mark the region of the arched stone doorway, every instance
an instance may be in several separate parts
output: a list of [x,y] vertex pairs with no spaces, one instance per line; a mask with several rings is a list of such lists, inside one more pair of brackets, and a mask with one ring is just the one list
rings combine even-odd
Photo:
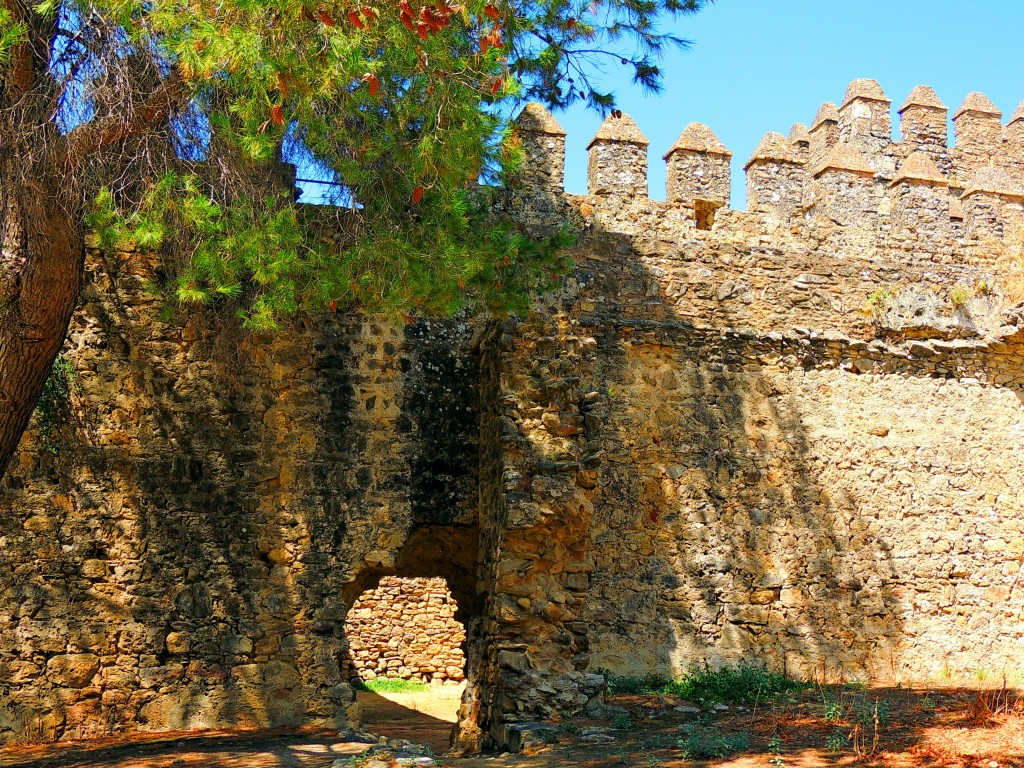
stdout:
[[[477,587],[479,528],[475,525],[422,525],[414,528],[392,566],[375,566],[367,569],[345,587],[343,596],[349,609],[345,622],[347,657],[342,663],[343,673],[352,678],[369,679],[371,663],[373,676],[423,680],[428,675],[434,680],[440,658],[430,658],[428,639],[447,637],[441,645],[441,655],[456,662],[461,659],[461,680],[457,680],[457,662],[437,677],[442,686],[448,679],[466,687],[460,702],[453,702],[455,724],[451,731],[450,746],[471,746],[479,743],[477,719],[479,715],[477,678],[486,646],[482,636],[482,608],[486,597]],[[429,607],[433,604],[423,625],[412,624],[412,632],[395,625],[405,617],[413,615],[419,606]],[[445,624],[437,634],[418,633],[432,622]],[[385,624],[372,631],[362,625],[376,618]],[[400,652],[404,643],[406,650],[426,651],[426,656]],[[385,650],[379,648],[381,641],[396,646]],[[375,650],[366,646],[371,643],[377,646]]]
[[353,683],[367,684],[372,681],[389,680],[437,685],[459,685],[465,680],[465,627],[455,619],[457,605],[444,578],[383,576],[374,589],[367,590],[357,598],[346,617],[345,633],[350,653],[343,671]]

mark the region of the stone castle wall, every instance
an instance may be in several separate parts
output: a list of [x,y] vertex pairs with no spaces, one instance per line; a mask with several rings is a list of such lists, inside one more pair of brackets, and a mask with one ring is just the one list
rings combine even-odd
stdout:
[[464,628],[455,618],[456,606],[445,581],[440,578],[414,578],[384,577],[377,586],[359,596],[348,613],[345,624],[345,632],[349,649],[349,659],[342,669],[354,680],[363,681],[384,678],[419,681],[432,683],[461,682],[464,678],[465,657],[462,646],[466,639]]
[[517,125],[527,163],[499,206],[535,233],[566,225],[578,233],[574,272],[525,318],[397,325],[357,315],[304,317],[275,337],[247,337],[214,315],[165,316],[146,287],[158,266],[140,253],[91,254],[86,297],[70,335],[69,354],[78,375],[74,422],[63,427],[56,456],[26,438],[18,462],[0,488],[0,739],[68,737],[96,731],[359,721],[345,669],[354,648],[344,623],[357,597],[384,577],[445,578],[465,629],[467,691],[461,709],[460,744],[499,742],[514,721],[601,711],[604,675],[671,675],[692,664],[746,661],[813,678],[927,679],[1019,668],[1024,635],[1024,465],[1024,326],[1020,272],[1024,111],[1003,125],[983,96],[971,95],[955,116],[957,146],[947,146],[944,107],[928,89],[916,89],[901,112],[902,140],[892,142],[888,100],[871,81],[857,81],[840,107],[825,105],[809,129],[767,137],[748,165],[750,211],[728,209],[729,153],[704,126],[689,127],[668,154],[670,193],[666,203],[645,199],[647,140],[627,116],[609,118],[591,144],[591,195],[562,192],[564,133],[541,107],[527,108]]

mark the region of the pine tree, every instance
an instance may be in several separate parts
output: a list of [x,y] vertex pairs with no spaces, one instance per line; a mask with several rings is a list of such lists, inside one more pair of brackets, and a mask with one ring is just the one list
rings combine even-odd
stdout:
[[[664,17],[698,11],[707,0],[431,0],[430,4],[281,0],[95,0],[44,0],[36,5],[6,0],[0,10],[0,312],[0,476],[5,471],[61,345],[78,295],[88,230],[108,246],[127,239],[170,255],[171,294],[180,302],[217,302],[233,307],[253,329],[273,328],[281,316],[301,308],[320,311],[356,304],[372,310],[451,312],[468,304],[503,309],[522,307],[531,290],[560,268],[556,242],[530,242],[487,212],[486,185],[516,166],[515,148],[504,139],[505,117],[526,98],[560,108],[581,100],[602,111],[614,105],[594,76],[601,59],[631,67],[637,84],[657,91],[662,77],[653,59],[667,46],[686,43],[657,29]],[[338,206],[313,212],[296,203],[285,160],[316,170],[334,183]]]

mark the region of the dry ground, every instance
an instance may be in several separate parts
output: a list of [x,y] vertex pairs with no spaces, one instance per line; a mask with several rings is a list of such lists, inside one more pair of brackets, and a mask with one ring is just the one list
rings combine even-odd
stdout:
[[[683,768],[690,765],[723,768],[849,766],[877,766],[881,768],[916,768],[927,765],[948,768],[1024,767],[1024,705],[1002,713],[995,693],[962,688],[936,689],[877,688],[859,691],[830,687],[810,690],[746,712],[733,707],[694,725],[694,715],[675,709],[686,704],[672,698],[650,695],[617,696],[612,702],[626,709],[629,718],[620,715],[616,724],[629,727],[605,731],[598,736],[612,740],[601,743],[582,743],[588,726],[608,727],[609,723],[565,722],[548,740],[523,754],[461,758],[438,758],[438,765],[453,768],[554,768],[558,766],[584,766],[588,768]],[[367,745],[346,742],[332,732],[306,730],[253,733],[155,734],[97,742],[8,747],[0,750],[0,768],[67,768],[71,766],[119,768],[329,768],[359,754]],[[442,692],[361,696],[368,730],[393,738],[410,738],[439,747],[447,738],[457,701],[451,689]],[[685,761],[678,743],[690,728],[714,735],[745,734],[750,746],[740,754],[716,760]],[[865,747],[858,757],[848,739],[855,709],[872,711],[877,701],[881,714],[876,745],[874,724],[865,730]],[[777,734],[776,753],[770,751],[771,740]]]

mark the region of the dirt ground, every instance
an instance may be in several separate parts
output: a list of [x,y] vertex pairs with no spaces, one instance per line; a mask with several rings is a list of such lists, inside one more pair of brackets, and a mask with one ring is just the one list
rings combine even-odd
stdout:
[[[609,703],[622,708],[612,723],[562,722],[520,754],[437,759],[437,765],[452,768],[553,768],[563,766],[646,768],[682,768],[689,765],[722,768],[849,766],[975,768],[1024,767],[1024,707],[1015,694],[967,689],[875,688],[861,691],[829,687],[811,689],[764,706],[746,708],[732,707],[712,713],[693,713],[689,704],[669,696],[639,695],[613,697]],[[84,743],[10,746],[0,749],[0,768],[67,768],[73,766],[113,768],[327,768],[370,761],[358,757],[369,745],[346,741],[329,731],[293,730],[268,732],[222,732],[198,734],[152,734]],[[447,742],[457,705],[457,694],[450,689],[419,694],[361,695],[367,730],[379,735],[431,744],[437,752]],[[749,743],[739,754],[719,759],[685,760],[682,747],[695,734],[712,740],[739,735]],[[849,740],[859,718],[864,724],[854,735],[860,747]]]

